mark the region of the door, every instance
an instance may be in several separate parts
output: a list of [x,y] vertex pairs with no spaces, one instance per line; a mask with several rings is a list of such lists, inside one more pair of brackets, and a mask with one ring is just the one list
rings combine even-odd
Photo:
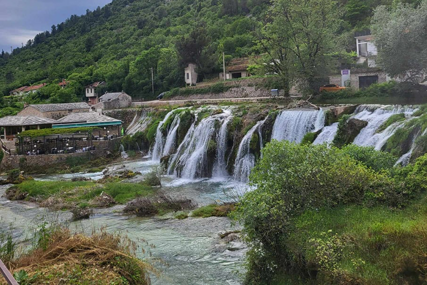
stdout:
[[373,84],[378,83],[378,75],[374,75],[376,76],[360,76],[359,79],[359,89],[363,89],[368,87]]

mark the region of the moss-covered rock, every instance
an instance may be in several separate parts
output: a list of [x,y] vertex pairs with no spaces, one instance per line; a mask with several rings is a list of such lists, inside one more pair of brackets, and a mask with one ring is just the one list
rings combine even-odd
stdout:
[[342,147],[353,142],[356,137],[360,132],[363,128],[367,126],[368,122],[353,118],[349,119],[350,115],[344,115],[340,120],[337,134],[334,139],[333,144],[338,147]]
[[325,112],[325,126],[329,126],[337,122],[345,115],[349,115],[353,113],[356,109],[358,105],[352,105],[348,106],[343,106],[333,107]]
[[386,128],[395,123],[400,121],[404,121],[405,119],[405,114],[401,113],[399,114],[397,114],[393,115],[386,120],[377,130],[377,131],[375,132],[380,133],[386,129]]
[[306,144],[308,145],[313,143],[317,137],[321,132],[323,130],[320,130],[316,132],[311,132],[306,134],[303,139],[301,143],[302,145],[306,145]]
[[161,157],[160,162],[160,163],[163,168],[164,169],[168,169],[170,157],[170,155],[168,155]]

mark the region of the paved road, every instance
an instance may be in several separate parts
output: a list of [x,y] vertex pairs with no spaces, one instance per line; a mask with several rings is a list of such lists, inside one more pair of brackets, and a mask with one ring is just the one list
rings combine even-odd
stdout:
[[[272,100],[272,97],[248,97],[244,98],[224,98],[202,99],[196,99],[174,100],[156,100],[152,101],[134,102],[131,105],[135,107],[140,106],[151,106],[172,105],[184,105],[188,103],[207,104],[211,103],[230,102],[234,103],[247,102],[256,102],[268,100]],[[281,96],[278,100],[283,99]],[[298,97],[290,97],[293,98],[300,98]]]

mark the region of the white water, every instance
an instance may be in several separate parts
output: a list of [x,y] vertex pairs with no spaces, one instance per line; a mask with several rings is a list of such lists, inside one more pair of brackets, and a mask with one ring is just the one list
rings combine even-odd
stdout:
[[367,126],[363,128],[355,139],[353,143],[360,146],[371,146],[376,147],[378,142],[382,142],[377,146],[379,147],[384,139],[388,136],[391,130],[390,128],[386,134],[384,130],[383,135],[376,135],[376,132],[381,125],[387,121],[391,116],[395,114],[404,113],[408,115],[412,114],[414,110],[409,108],[403,108],[399,106],[391,108],[388,106],[383,106],[373,110],[371,109],[376,106],[359,106],[356,111],[356,115],[351,118],[362,120],[368,122]]
[[174,112],[176,110],[172,110],[174,111],[169,112],[165,117],[159,124],[157,128],[155,140],[155,144],[152,151],[152,160],[156,161],[160,161],[161,155],[162,157],[165,142],[165,138],[163,137],[162,128],[163,125]]
[[317,145],[325,143],[329,145],[330,144],[332,143],[337,133],[338,129],[338,124],[340,123],[333,123],[332,125],[324,127],[322,131],[313,142],[313,145]]
[[177,131],[179,127],[180,121],[180,117],[178,114],[174,119],[170,127],[168,134],[166,138],[166,141],[162,155],[163,156],[169,155],[175,151],[176,143]]
[[280,141],[285,140],[292,142],[301,143],[302,140],[307,133],[312,132],[318,131],[324,127],[325,117],[323,110],[316,111],[310,110],[286,110],[281,112],[276,119],[273,128],[272,138]]
[[129,126],[126,130],[126,134],[129,135],[133,135],[137,133],[137,132],[144,131],[152,121],[152,118],[148,116],[148,114],[147,112],[143,110],[141,115],[138,117],[137,113]]
[[253,126],[243,138],[239,146],[234,167],[234,174],[233,176],[235,180],[242,182],[248,182],[249,176],[250,173],[255,164],[255,156],[250,151],[250,144],[253,134],[264,124],[265,120],[259,122],[254,126]]
[[[418,134],[415,134],[412,140],[412,144],[410,150],[399,158],[395,164],[395,166],[400,165],[405,166],[408,164],[409,164],[413,152],[416,147],[416,140],[420,135],[420,132],[416,133]],[[421,135],[422,136],[424,136],[427,132],[427,128]]]
[[121,154],[121,158],[126,159],[128,158],[128,155],[124,149],[124,146],[121,144],[119,148],[119,150]]
[[232,117],[231,115],[230,115],[223,120],[221,127],[218,133],[217,134],[217,145],[216,158],[213,170],[213,174],[212,177],[215,178],[223,178],[228,177],[227,169],[227,165],[226,161],[225,156],[227,149],[227,144],[226,146],[227,138],[227,127]]

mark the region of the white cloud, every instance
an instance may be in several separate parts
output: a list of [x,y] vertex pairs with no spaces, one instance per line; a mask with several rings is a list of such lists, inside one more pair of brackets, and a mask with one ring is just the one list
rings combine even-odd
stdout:
[[8,28],[4,29],[0,29],[0,42],[2,46],[7,45],[7,46],[20,47],[22,43],[25,45],[29,39],[33,39],[37,34],[42,32],[42,31],[23,29],[11,28]]

